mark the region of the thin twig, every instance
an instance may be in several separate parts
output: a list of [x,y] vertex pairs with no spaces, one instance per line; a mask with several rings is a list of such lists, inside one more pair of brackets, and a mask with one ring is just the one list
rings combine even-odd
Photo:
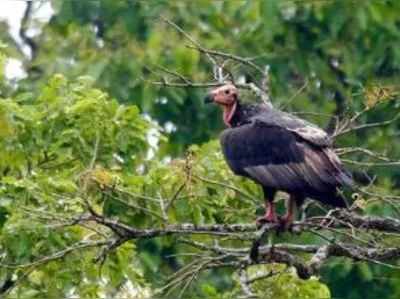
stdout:
[[[346,129],[339,130],[339,131],[334,133],[333,136],[335,138],[339,136],[360,130],[365,129],[373,128],[377,127],[381,127],[389,125],[393,123],[400,118],[400,113],[393,118],[389,120],[380,122],[370,123],[365,124],[353,127],[351,126]],[[359,117],[354,117],[350,120],[349,124],[354,123],[354,121]],[[365,109],[367,110],[363,110],[364,112],[369,111],[369,109]],[[357,114],[361,116],[362,113]]]
[[187,45],[188,48],[197,50],[205,54],[210,56],[214,55],[215,56],[219,56],[226,59],[230,59],[239,62],[248,66],[254,69],[262,75],[265,75],[264,70],[257,65],[250,60],[252,59],[245,58],[232,54],[210,49],[206,49],[198,45],[193,46]]
[[[174,28],[180,33],[186,37],[189,41],[199,49],[203,49],[203,48],[199,42],[197,41],[189,34],[182,28],[172,21],[168,19],[163,16],[160,16],[161,20],[162,20]],[[218,64],[214,58],[209,54],[206,54],[207,57],[213,65],[218,66]]]

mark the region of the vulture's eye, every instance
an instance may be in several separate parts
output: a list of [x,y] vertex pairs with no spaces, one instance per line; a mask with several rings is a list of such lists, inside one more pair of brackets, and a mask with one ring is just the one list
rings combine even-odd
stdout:
[[230,90],[225,90],[225,94],[229,94],[230,92]]

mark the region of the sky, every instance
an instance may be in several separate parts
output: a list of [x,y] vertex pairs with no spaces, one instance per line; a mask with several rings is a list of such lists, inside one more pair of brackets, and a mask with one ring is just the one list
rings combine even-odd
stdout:
[[[24,14],[26,5],[26,1],[22,0],[0,0],[0,21],[6,21],[9,25],[11,34],[18,44],[22,46],[22,49],[28,58],[30,54],[30,51],[28,47],[24,46],[18,32],[19,32],[21,20]],[[33,12],[32,16],[35,20],[39,20],[43,22],[47,22],[53,14],[53,10],[50,1],[35,1],[33,8]],[[9,58],[6,63],[5,74],[8,79],[15,80],[22,78],[26,75],[21,61],[13,58]],[[40,28],[34,28],[26,33],[32,36],[40,32]]]

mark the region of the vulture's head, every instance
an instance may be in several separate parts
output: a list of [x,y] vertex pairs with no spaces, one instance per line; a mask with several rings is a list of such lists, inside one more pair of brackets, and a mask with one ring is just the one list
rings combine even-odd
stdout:
[[219,105],[223,108],[223,119],[225,124],[230,127],[232,118],[236,110],[238,99],[238,90],[231,82],[226,84],[218,87],[211,90],[206,97],[205,100],[206,103],[215,103]]

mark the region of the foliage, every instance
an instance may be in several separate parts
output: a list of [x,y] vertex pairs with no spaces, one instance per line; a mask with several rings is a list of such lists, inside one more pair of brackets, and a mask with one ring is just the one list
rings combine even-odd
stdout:
[[[1,104],[2,117],[1,162],[1,232],[2,263],[27,264],[27,267],[17,267],[12,271],[2,268],[2,279],[13,274],[22,277],[34,264],[29,264],[37,258],[51,254],[61,248],[90,236],[88,232],[78,228],[73,228],[63,231],[49,223],[53,216],[62,220],[82,211],[82,200],[79,190],[83,180],[88,176],[95,176],[94,172],[86,173],[87,165],[94,164],[117,170],[122,173],[143,164],[143,158],[149,148],[146,139],[146,133],[153,125],[141,117],[136,107],[120,105],[105,93],[91,87],[90,79],[86,77],[79,78],[74,82],[69,82],[61,75],[55,75],[43,89],[37,99],[28,93],[20,94],[16,99],[2,99]],[[23,298],[63,297],[80,284],[79,294],[88,298],[97,298],[98,288],[107,293],[107,289],[98,285],[98,268],[92,262],[93,254],[81,255],[77,254],[66,259],[66,264],[51,263],[44,268],[33,272],[26,283],[16,294]],[[126,246],[105,266],[103,274],[105,279],[109,281],[108,287],[117,286],[120,279],[109,271],[118,266],[118,274],[141,279],[140,271],[128,268],[127,261],[133,257],[133,246]],[[45,222],[38,221],[37,216]]]
[[[333,114],[343,119],[365,109],[358,120],[362,123],[382,122],[395,118],[399,114],[398,83],[400,69],[399,30],[400,2],[396,1],[150,1],[54,1],[50,2],[55,12],[48,23],[31,22],[30,26],[42,28],[33,40],[38,46],[33,59],[26,58],[18,45],[2,29],[0,36],[8,46],[0,45],[0,174],[0,289],[10,281],[19,282],[8,296],[20,298],[59,298],[76,295],[82,298],[116,297],[141,298],[157,297],[157,291],[168,282],[168,278],[193,259],[189,254],[200,253],[177,237],[131,241],[114,250],[110,249],[102,265],[103,254],[109,244],[101,242],[113,236],[111,230],[96,223],[89,223],[86,227],[73,224],[77,217],[87,212],[88,203],[98,212],[138,228],[163,228],[167,223],[226,224],[254,222],[255,211],[261,212],[261,191],[252,182],[231,175],[222,157],[215,137],[222,126],[218,110],[202,105],[205,89],[185,88],[180,89],[150,84],[171,76],[159,67],[175,71],[196,82],[212,81],[212,69],[205,56],[186,46],[187,40],[173,28],[158,18],[161,14],[172,20],[207,48],[217,49],[248,57],[261,66],[270,66],[270,88],[274,104],[290,111],[327,114],[306,117],[322,126],[333,127]],[[340,259],[323,271],[322,280],[301,281],[291,269],[256,283],[255,291],[266,298],[321,298],[338,297],[351,298],[398,297],[400,290],[397,283],[398,271],[366,264],[353,265]],[[338,137],[338,146],[347,147],[356,145],[389,157],[400,157],[400,142],[393,142],[398,136],[398,120],[385,126],[351,132]],[[218,269],[200,274],[190,287],[184,289],[183,298],[237,298],[241,293],[239,279],[232,269]],[[400,171],[396,166],[371,167],[367,164],[356,164],[354,168],[360,180],[377,175],[374,186],[369,191],[398,195]],[[364,194],[358,199],[360,210],[377,215],[398,217],[398,205],[384,205],[373,196]],[[14,85],[3,78],[6,56],[23,59],[28,76]],[[257,82],[261,75],[229,59],[228,64],[236,77],[248,82]],[[290,240],[313,245],[322,241],[317,237],[304,234],[300,236],[277,236],[275,240]],[[352,152],[348,162],[370,163],[377,159],[362,152]],[[213,244],[213,237],[200,236],[183,239]],[[368,288],[377,276],[382,276],[382,287]],[[177,288],[164,297],[176,298],[183,289]],[[237,240],[224,240],[223,244],[240,248]],[[388,237],[385,242],[396,245],[397,239]],[[149,145],[150,135],[160,143]],[[272,268],[261,266],[258,270],[268,271]]]
[[[110,234],[99,225],[74,226],[74,217],[85,212],[87,201],[103,214],[136,227],[162,227],[166,223],[190,222],[199,225],[207,223],[236,223],[252,221],[254,210],[254,199],[260,192],[254,184],[231,175],[223,161],[218,143],[214,141],[199,147],[193,146],[185,160],[173,160],[168,164],[144,159],[149,149],[145,136],[154,126],[140,116],[136,107],[120,105],[105,93],[91,87],[91,82],[86,76],[69,83],[62,75],[55,75],[43,89],[37,98],[25,93],[14,99],[2,99],[2,129],[1,229],[2,267],[1,274],[4,281],[14,276],[23,281],[11,295],[23,298],[61,297],[74,294],[87,298],[97,298],[105,294],[120,293],[119,288],[129,286],[142,291],[143,296],[149,292],[149,282],[155,287],[161,287],[153,278],[170,272],[188,258],[166,258],[167,252],[179,244],[179,238],[125,244],[109,256],[102,266],[93,262],[101,255],[97,245],[104,241],[100,236]],[[308,294],[316,286],[302,282],[294,276],[286,274],[271,285],[280,285],[283,278],[300,287],[291,290],[298,294]],[[221,288],[221,283],[195,291],[202,297]],[[270,290],[285,296],[284,290]],[[235,186],[239,187],[226,188],[220,184]],[[162,209],[162,201],[170,207]],[[178,246],[175,250],[179,252],[185,249]]]
[[[153,86],[150,82],[159,80],[159,75],[154,76],[154,71],[165,75],[157,66],[179,72],[195,81],[210,81],[210,66],[206,58],[200,56],[195,50],[187,48],[187,43],[179,33],[158,18],[162,14],[180,25],[206,48],[227,49],[231,53],[252,58],[258,65],[270,65],[271,90],[276,104],[284,104],[288,110],[331,113],[338,109],[339,113],[360,109],[361,100],[351,98],[369,84],[394,84],[400,68],[400,55],[396,45],[400,38],[397,24],[399,5],[398,1],[283,1],[225,1],[213,3],[206,1],[189,2],[185,1],[123,1],[117,4],[110,0],[79,2],[74,1],[53,1],[55,14],[36,39],[38,46],[36,58],[27,65],[31,72],[25,83],[28,90],[34,77],[40,82],[45,82],[52,73],[59,72],[71,78],[84,74],[92,76],[96,83],[122,102],[132,102],[148,113],[163,126],[174,124],[169,143],[164,145],[169,153],[179,154],[190,144],[203,142],[221,128],[221,121],[216,121],[217,113],[201,106],[203,91],[195,89],[176,89]],[[236,74],[245,76],[247,80],[255,81],[260,75],[229,61]],[[305,83],[306,89],[290,103],[284,103]],[[317,119],[321,123],[327,123],[326,119]],[[338,70],[331,66],[338,64]]]

